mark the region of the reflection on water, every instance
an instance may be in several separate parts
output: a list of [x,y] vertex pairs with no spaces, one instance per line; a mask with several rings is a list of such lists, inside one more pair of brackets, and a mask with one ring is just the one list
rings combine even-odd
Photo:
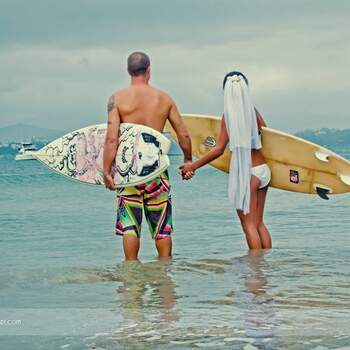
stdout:
[[108,334],[108,337],[104,336],[93,337],[94,342],[91,343],[91,336],[89,339],[88,346],[92,347],[96,346],[97,341],[99,347],[114,344],[122,348],[131,349],[144,348],[143,341],[151,342],[160,340],[162,332],[170,327],[172,322],[178,319],[175,303],[176,301],[175,286],[171,276],[170,271],[172,264],[171,260],[161,260],[157,261],[142,263],[138,261],[132,262],[125,262],[113,267],[109,267],[102,270],[83,270],[84,279],[91,281],[111,281],[118,282],[115,289],[116,297],[116,301],[115,312],[122,314],[123,320],[121,324],[116,325],[116,331],[112,334]]
[[156,342],[160,340],[162,331],[168,329],[173,321],[177,320],[177,313],[175,307],[176,296],[173,282],[169,273],[171,262],[159,261],[146,263],[134,262],[127,262],[122,265],[123,275],[123,285],[117,288],[117,292],[120,296],[118,305],[117,312],[121,311],[124,317],[124,321],[118,332],[118,343],[126,348],[134,348],[142,343],[146,338],[148,342]]
[[[252,251],[245,255],[228,260],[214,259],[185,260],[126,263],[100,270],[83,271],[83,275],[90,281],[113,281],[116,285],[116,300],[115,311],[123,315],[123,323],[115,326],[115,331],[106,335],[97,335],[87,339],[85,344],[88,348],[113,349],[182,349],[205,348],[230,349],[234,348],[250,350],[259,349],[316,349],[320,342],[329,346],[347,344],[350,339],[345,330],[344,318],[339,314],[339,333],[330,332],[327,342],[321,340],[327,321],[322,310],[323,304],[315,302],[319,292],[310,285],[301,288],[300,295],[284,291],[291,287],[287,281],[296,278],[289,273],[289,267],[293,262],[295,275],[299,277],[296,283],[304,284],[307,272],[303,278],[299,276],[299,269],[308,271],[316,267],[305,259],[299,259],[277,254],[272,251]],[[311,310],[304,310],[304,314],[294,313],[294,306],[301,296]],[[296,331],[304,336],[298,339],[293,335]],[[316,322],[315,315],[320,315]],[[276,279],[277,270],[279,274]]]
[[276,335],[276,331],[278,324],[276,318],[276,314],[273,307],[273,298],[268,293],[268,279],[265,273],[267,269],[265,257],[266,251],[252,250],[240,260],[247,270],[243,273],[244,279],[244,284],[245,288],[242,292],[244,300],[238,303],[244,307],[243,314],[245,333],[248,338],[254,338],[253,344],[258,346],[258,348],[264,349],[281,348],[282,345]]
[[[172,321],[176,319],[175,303],[176,297],[175,295],[174,284],[168,272],[172,262],[159,261],[146,263],[136,262],[126,262],[121,266],[122,284],[116,290],[120,297],[119,304],[125,320],[144,324],[148,322],[154,323],[160,328]],[[147,312],[151,310],[154,312]]]
[[[92,343],[88,341],[88,346],[104,348],[108,348],[112,345],[127,349],[163,348],[165,346],[184,349],[188,347],[217,347],[230,349],[234,346],[249,346],[250,350],[256,347],[266,349],[279,348],[281,344],[279,339],[275,337],[275,329],[278,325],[272,306],[273,300],[268,294],[268,282],[264,271],[266,263],[264,259],[265,253],[256,251],[242,257],[231,260],[213,259],[203,259],[196,261],[172,261],[167,262],[159,261],[146,263],[136,262],[130,262],[100,271],[84,272],[89,275],[89,280],[107,280],[119,282],[116,290],[117,306],[116,311],[122,313],[124,320],[112,335],[94,337]],[[201,279],[205,276],[215,280],[215,275],[225,275],[228,279],[233,269],[238,270],[243,281],[242,286],[236,286],[229,282],[224,290],[218,286],[217,297],[210,300],[203,300],[202,297],[211,294],[195,285],[197,278]],[[194,289],[198,293],[195,297],[200,306],[184,308],[179,312],[180,304],[187,304],[182,299],[181,290],[177,296],[172,276],[182,275],[184,271],[189,274],[189,283],[187,287]],[[203,281],[204,287],[208,281]],[[227,309],[221,309],[224,305]]]

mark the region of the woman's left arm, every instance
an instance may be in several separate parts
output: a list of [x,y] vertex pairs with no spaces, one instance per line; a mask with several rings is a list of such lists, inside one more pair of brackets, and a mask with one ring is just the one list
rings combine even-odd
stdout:
[[199,168],[207,164],[221,156],[224,152],[229,140],[225,123],[223,116],[221,123],[221,128],[219,136],[216,142],[216,146],[211,150],[199,159],[192,163],[183,164],[179,169],[184,173],[193,173]]

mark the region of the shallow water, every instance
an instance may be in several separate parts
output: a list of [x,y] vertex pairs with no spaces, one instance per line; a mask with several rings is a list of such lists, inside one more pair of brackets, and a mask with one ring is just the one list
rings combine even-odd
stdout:
[[[175,170],[181,159],[174,157],[171,173],[174,209],[174,256],[171,262],[159,262],[145,225],[139,263],[122,263],[121,238],[114,236],[114,195],[100,188],[81,184],[52,173],[36,161],[16,162],[7,158],[0,158],[0,334],[0,349],[192,349],[201,348],[224,349],[345,349],[350,347],[349,321],[350,293],[350,218],[349,213],[350,195],[337,195],[327,202],[313,196],[270,190],[266,211],[266,222],[272,234],[274,247],[272,251],[249,254],[238,222],[228,204],[226,196],[226,175],[209,167],[198,172],[198,176],[190,183],[181,182]],[[20,324],[5,324],[3,320],[21,320]],[[350,159],[350,150],[337,150]]]

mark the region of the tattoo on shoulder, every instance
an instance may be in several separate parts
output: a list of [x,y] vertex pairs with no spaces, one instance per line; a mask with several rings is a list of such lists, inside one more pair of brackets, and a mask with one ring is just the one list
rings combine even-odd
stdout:
[[112,111],[115,107],[115,98],[114,93],[109,99],[108,101],[107,108],[108,113]]

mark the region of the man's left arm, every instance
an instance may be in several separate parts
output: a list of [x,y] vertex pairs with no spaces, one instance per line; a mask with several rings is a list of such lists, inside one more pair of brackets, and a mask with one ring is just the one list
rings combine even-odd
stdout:
[[105,187],[111,190],[115,190],[115,185],[113,179],[111,175],[111,171],[112,165],[117,153],[120,119],[119,113],[116,104],[116,100],[115,95],[112,95],[108,101],[107,110],[108,114],[107,129],[104,147],[103,162],[104,179]]

